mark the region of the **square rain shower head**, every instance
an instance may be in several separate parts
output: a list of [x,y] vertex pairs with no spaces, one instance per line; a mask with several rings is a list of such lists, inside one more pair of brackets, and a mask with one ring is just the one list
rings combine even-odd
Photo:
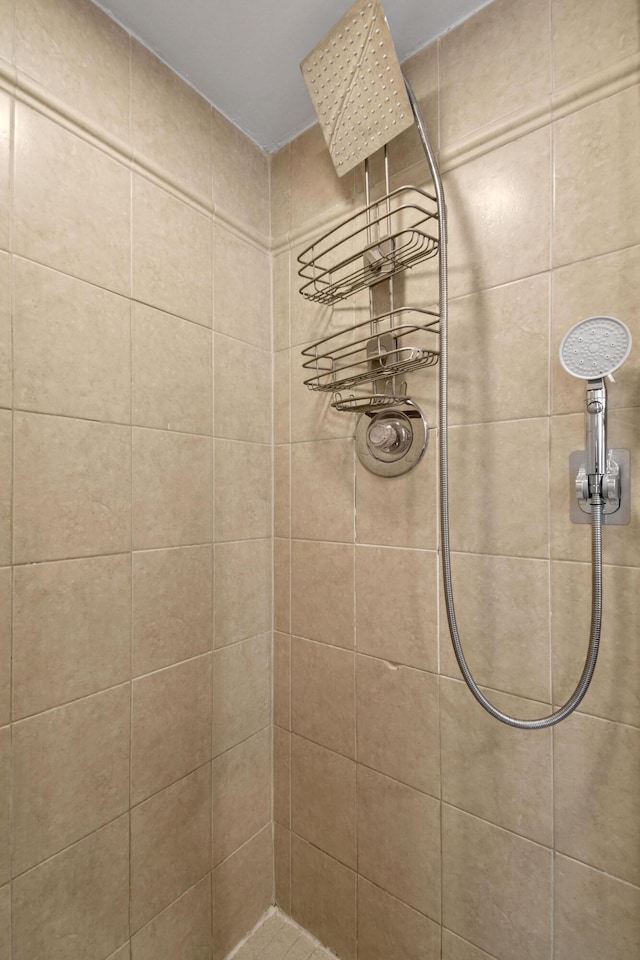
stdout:
[[401,69],[381,2],[377,0],[357,0],[336,25],[301,63],[301,70],[306,83],[337,173],[342,176],[413,124],[414,120]]

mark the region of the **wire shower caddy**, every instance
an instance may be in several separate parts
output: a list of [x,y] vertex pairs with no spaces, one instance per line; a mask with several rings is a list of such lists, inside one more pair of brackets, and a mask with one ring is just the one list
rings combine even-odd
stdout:
[[380,199],[371,202],[369,162],[365,160],[366,206],[328,231],[299,254],[300,293],[308,300],[327,305],[334,305],[363,291],[369,293],[369,319],[346,327],[339,332],[316,341],[303,350],[303,367],[307,374],[305,383],[310,389],[333,393],[332,406],[339,410],[360,413],[403,404],[407,399],[407,386],[403,376],[416,368],[436,365],[439,357],[439,311],[395,304],[394,278],[402,272],[439,255],[439,220],[436,197],[415,186],[404,186],[390,191],[387,147],[384,148],[385,192]]

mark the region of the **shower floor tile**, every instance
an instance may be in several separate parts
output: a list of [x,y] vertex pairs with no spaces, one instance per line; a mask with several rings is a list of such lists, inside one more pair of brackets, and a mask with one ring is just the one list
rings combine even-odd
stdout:
[[275,910],[269,914],[265,918],[244,943],[242,944],[229,956],[228,960],[336,960],[335,956],[316,942],[308,933],[279,911]]

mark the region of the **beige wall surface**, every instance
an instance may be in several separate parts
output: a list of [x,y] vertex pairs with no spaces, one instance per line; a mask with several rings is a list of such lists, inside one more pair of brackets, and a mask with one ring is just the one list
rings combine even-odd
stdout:
[[[222,960],[273,901],[274,868],[278,904],[345,960],[631,960],[640,950],[640,701],[637,688],[640,564],[636,486],[630,526],[605,530],[605,630],[596,679],[578,714],[552,732],[519,734],[485,717],[460,682],[440,600],[435,442],[417,471],[391,482],[367,474],[354,457],[353,421],[301,386],[300,348],[341,322],[340,313],[308,305],[297,293],[295,255],[329,223],[364,202],[361,173],[337,180],[316,127],[270,158],[87,0],[0,0],[0,960]],[[453,561],[459,619],[472,668],[500,707],[532,716],[565,699],[581,668],[589,617],[589,529],[568,522],[567,455],[582,444],[581,385],[567,378],[555,357],[563,331],[585,315],[611,312],[639,331],[638,24],[636,0],[497,0],[405,64],[441,159],[451,223],[451,478]],[[610,389],[610,443],[630,450],[638,472],[640,354],[633,354]],[[391,144],[391,163],[399,182],[429,183],[415,130]],[[422,305],[433,298],[433,272],[416,270],[405,279],[406,297]],[[410,387],[436,422],[434,371],[414,374]]]
[[272,436],[268,158],[189,87],[92,4],[78,0],[2,0],[0,16],[0,778],[0,957],[28,960],[221,960],[273,902],[271,696],[271,533]]
[[[404,477],[386,480],[367,473],[355,457],[353,416],[330,410],[327,396],[304,390],[300,351],[306,343],[340,327],[340,311],[310,304],[299,295],[296,256],[314,238],[364,203],[361,173],[336,179],[317,126],[277,153],[271,167],[274,248],[275,530],[274,681],[275,847],[278,904],[346,960],[628,960],[640,954],[640,654],[637,639],[640,616],[640,495],[632,481],[632,523],[604,529],[605,610],[601,654],[591,690],[576,714],[553,730],[520,733],[486,716],[462,683],[451,648],[439,585],[435,435],[419,468]],[[473,673],[498,706],[521,716],[539,716],[565,701],[579,678],[588,639],[590,607],[589,527],[569,523],[568,453],[583,447],[582,384],[564,373],[556,356],[562,335],[577,320],[599,313],[620,316],[640,343],[639,21],[636,0],[600,4],[563,0],[497,0],[405,64],[441,159],[450,223],[450,484],[454,588],[461,632]],[[634,471],[640,467],[640,353],[637,347],[610,389],[609,444],[630,449]],[[414,130],[390,145],[393,184],[430,182]],[[403,276],[405,302],[427,307],[434,299],[433,270],[418,267]],[[436,423],[436,369],[409,374],[409,387]]]

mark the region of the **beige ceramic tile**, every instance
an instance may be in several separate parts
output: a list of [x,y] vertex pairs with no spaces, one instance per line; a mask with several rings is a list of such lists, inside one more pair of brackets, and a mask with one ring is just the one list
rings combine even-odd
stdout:
[[270,155],[270,167],[271,235],[275,238],[287,236],[290,225],[290,144],[286,145]]
[[216,439],[215,460],[216,484],[215,511],[215,539],[226,541],[266,537],[271,535],[272,515],[272,455],[270,445]]
[[248,540],[235,543],[215,544],[215,595],[216,599],[214,611],[214,647],[220,647],[232,642],[263,634],[271,628],[271,579],[272,545],[270,540]]
[[[439,120],[438,77],[439,71],[439,43],[435,41],[402,63],[402,72],[411,85],[426,125],[431,143],[434,149],[438,150]],[[424,161],[424,150],[415,124],[388,144],[390,170],[394,172],[405,169],[419,161]],[[356,183],[358,174],[356,170]]]
[[[505,726],[484,712],[461,681],[442,679],[441,684],[442,755],[442,797],[444,801],[520,835],[548,846],[552,846],[552,731],[521,731]],[[489,692],[490,699],[497,707],[513,716],[529,718],[547,715],[550,711],[549,706]],[[507,781],[509,790],[502,788]]]
[[274,628],[279,631],[289,633],[291,626],[291,540],[274,539],[273,571],[274,583]]
[[[562,338],[576,322],[592,316],[613,316],[620,319],[630,328],[635,344],[640,339],[640,323],[635,306],[640,298],[640,246],[635,246],[624,250],[557,269],[553,275],[552,347],[553,413],[583,412],[585,383],[569,375],[562,367],[558,356]],[[607,404],[610,409],[637,406],[640,402],[640,354],[637,349],[632,351],[620,372],[615,374],[616,384],[607,383]]]
[[1,568],[0,573],[0,726],[9,723],[11,718],[11,688],[12,676],[11,672],[12,652],[12,599],[11,572],[9,568]]
[[296,228],[333,208],[335,214],[346,213],[354,193],[354,175],[352,170],[340,178],[336,173],[320,127],[315,124],[290,143],[290,185],[291,227]]
[[10,271],[10,262],[9,255],[5,253],[0,253],[0,407],[12,407],[12,317]]
[[9,884],[5,884],[0,890],[0,956],[1,960],[11,960],[11,888]]
[[[130,219],[130,173],[125,167],[24,105],[16,104],[16,121],[13,200],[14,208],[14,252],[119,293],[127,294],[129,289]],[[61,156],[65,158],[64,166],[58,162]]]
[[299,443],[292,446],[292,488],[291,493],[292,535],[297,538],[353,542],[354,531],[354,448],[352,440],[331,440],[311,443]]
[[274,821],[289,830],[291,823],[291,734],[276,725],[273,729],[274,770],[274,792],[273,811]]
[[616,250],[640,242],[638,212],[640,208],[640,185],[636,176],[640,151],[640,127],[626,121],[637,112],[637,87],[633,87],[559,120],[554,129],[555,175],[555,194],[553,240],[554,264],[562,264]]
[[131,960],[131,951],[130,942],[128,941],[119,949],[108,957],[107,960]]
[[133,501],[132,534],[134,549],[196,544],[210,542],[212,537],[212,501],[213,497],[212,466],[212,442],[209,438],[163,431],[135,428],[133,432]]
[[440,915],[440,802],[409,787],[366,768],[358,766],[358,869],[361,874],[392,895],[438,922]]
[[267,726],[271,721],[271,635],[267,634],[216,650],[213,659],[213,754],[218,755]]
[[123,816],[15,880],[13,886],[13,941],[14,955],[28,957],[32,960],[99,960],[109,955],[128,937],[129,851],[129,817]]
[[209,761],[211,757],[212,703],[212,675],[211,654],[167,668],[134,681],[132,685],[131,756],[131,802],[137,803]]
[[445,189],[448,200],[451,297],[456,297],[548,270],[550,254],[549,244],[551,209],[550,155],[550,131],[545,128],[512,142],[451,171],[445,178]]
[[211,435],[212,431],[212,336],[210,331],[200,326],[137,303],[132,303],[132,421],[137,425]]
[[497,958],[517,957],[526,960],[549,956],[551,948],[552,854],[549,850],[443,804],[443,925]]
[[288,914],[291,913],[291,833],[278,823],[274,823],[274,862],[275,884],[275,904]]
[[15,436],[14,559],[17,563],[94,554],[123,552],[130,548],[130,481],[131,459],[130,428],[34,414],[15,414]]
[[[585,449],[584,417],[580,415],[552,417],[551,426],[551,470],[550,483],[552,556],[558,559],[591,561],[591,537],[589,524],[573,524],[570,519],[569,505],[575,494],[575,476],[569,472],[569,456],[571,452]],[[630,491],[630,524],[603,528],[603,563],[639,566],[638,545],[638,523],[640,519],[640,489],[631,480]],[[640,409],[610,410],[607,420],[607,443],[609,447],[627,449],[631,454],[630,474],[632,478],[640,474]]]
[[291,438],[290,367],[288,350],[281,350],[273,354],[273,430],[274,444],[288,444]]
[[16,258],[14,265],[14,406],[24,409],[90,419],[130,422],[130,305],[125,299],[47,268]]
[[[465,552],[544,558],[548,555],[547,504],[548,472],[548,426],[546,418],[454,427],[449,430],[449,478],[452,549]],[[537,495],[522,497],[521,492],[521,479],[524,475],[528,490],[535,491]],[[495,482],[499,475],[501,496],[495,497]],[[475,483],[468,483],[472,475]]]
[[213,864],[217,865],[237,849],[271,820],[272,790],[272,756],[271,729],[267,728],[213,760],[212,769],[212,830]]
[[290,318],[289,314],[290,290],[289,262],[290,258],[289,250],[285,251],[272,257],[272,300],[273,322],[273,349],[277,351],[288,349],[290,344]]
[[132,39],[131,56],[131,142],[134,150],[164,169],[183,186],[207,201],[211,200],[212,149],[211,138],[211,108],[207,101],[151,52],[136,41]]
[[10,726],[0,728],[0,883],[7,883],[11,878],[11,838],[10,834],[11,810],[11,731]]
[[211,879],[207,875],[135,935],[131,943],[132,960],[174,960],[178,957],[187,957],[191,960],[211,960]]
[[358,879],[358,952],[369,960],[389,960],[390,956],[397,960],[440,960],[440,931],[438,925],[363,878]]
[[139,176],[133,176],[133,214],[132,291],[135,299],[168,312],[210,327],[212,322],[212,229],[211,220],[190,206]]
[[333,394],[326,392],[309,389],[305,382],[316,374],[315,368],[303,369],[303,362],[308,359],[302,356],[300,348],[296,346],[290,350],[291,408],[291,437],[293,441],[303,441],[333,439],[354,436],[354,418],[331,408]]
[[[9,62],[14,62],[14,37],[15,15],[15,0],[2,0],[0,7],[1,14],[0,19],[0,56],[5,60]],[[0,952],[0,956],[4,959],[4,955]]]
[[83,114],[105,131],[128,141],[129,125],[129,75],[130,39],[126,32],[99,8],[85,0],[74,0],[70,3],[53,4],[44,0],[22,0],[16,4],[15,62],[19,70],[32,77],[66,104]]
[[355,697],[354,658],[353,653],[329,646],[292,637],[291,646],[291,696],[292,728],[296,733],[349,757],[355,757]]
[[288,303],[290,316],[289,340],[293,348],[293,356],[298,356],[300,364],[302,363],[301,351],[303,346],[339,332],[357,321],[353,315],[353,300],[332,307],[306,299],[299,291],[307,283],[307,279],[299,276],[300,264],[297,259],[298,255],[302,255],[310,243],[307,236],[299,246],[293,249],[290,254]]
[[554,731],[555,823],[556,847],[558,851],[640,886],[640,824],[638,820],[636,800],[640,783],[640,730],[596,718],[576,714]]
[[292,830],[298,835],[351,868],[356,868],[356,763],[351,760],[299,737],[293,735],[291,757],[291,780]]
[[127,809],[129,788],[129,686],[126,684],[15,724],[13,732],[14,767],[13,774],[13,872],[14,876],[48,857],[111,820]]
[[[485,555],[454,553],[452,557],[452,579],[457,623],[467,662],[476,680],[483,685],[520,696],[545,702],[550,701],[549,582],[549,566],[547,561]],[[441,671],[449,676],[459,678],[460,674],[453,650],[442,597],[442,614],[440,624]],[[457,527],[458,521],[453,513],[452,527]]]
[[356,875],[346,867],[292,834],[292,917],[305,929],[336,953],[343,960],[355,960],[356,952]]
[[214,960],[223,960],[232,948],[251,930],[273,901],[273,843],[271,826],[267,826],[214,870],[212,875]]
[[473,132],[491,121],[502,119],[515,112],[538,107],[548,101],[551,85],[549,0],[496,0],[440,38],[441,132],[443,142],[448,143]]
[[[267,960],[274,960],[279,957],[283,957],[295,943],[296,951],[301,939],[308,940],[314,950],[315,944],[298,926],[283,916],[279,911],[268,914],[260,920],[257,928],[250,936],[244,947],[236,955],[241,960],[248,960],[252,955]],[[242,955],[245,950],[246,956]]]
[[440,795],[440,758],[438,704],[438,678],[434,675],[384,661],[358,655],[356,661],[357,707],[357,751],[358,761],[435,797]]
[[215,437],[264,443],[270,443],[272,438],[272,358],[270,353],[241,341],[216,333],[214,350],[215,420]]
[[274,446],[274,537],[289,537],[291,521],[290,512],[291,455],[291,449],[289,444]]
[[131,960],[130,943],[128,940],[122,947],[108,957],[107,960]]
[[[427,614],[437,608],[437,556],[430,552],[357,545],[356,550],[356,643],[358,651],[399,663],[436,672],[438,664],[436,617]],[[388,603],[393,611],[393,626],[380,612]]]
[[273,722],[283,728],[289,729],[291,720],[290,673],[291,651],[291,637],[277,632],[273,636]]
[[613,63],[637,52],[640,47],[640,24],[635,0],[612,0],[605,6],[598,4],[583,4],[578,0],[553,0],[553,11],[554,86],[558,88],[608,67]]
[[239,219],[241,223],[256,230],[266,238],[270,235],[269,196],[269,160],[267,155],[233,124],[214,108],[212,120],[213,147],[212,151],[213,169],[213,202],[227,213]]
[[210,843],[210,829],[211,773],[208,765],[134,808],[131,813],[131,929],[134,933],[208,873],[211,866]]
[[[635,641],[640,629],[640,572],[637,568],[604,566],[603,571],[603,593],[605,604],[597,666],[587,695],[581,706],[581,711],[619,722],[640,726],[640,699],[635,681],[640,669],[640,651]],[[554,677],[554,701],[559,704],[567,700],[577,685],[582,670],[590,628],[591,564],[556,563],[552,566],[552,622]]]
[[293,540],[292,545],[292,617],[291,632],[298,636],[347,648],[354,648],[354,550],[353,545]]
[[494,960],[487,953],[474,946],[443,928],[442,933],[442,960]]
[[0,249],[9,250],[10,228],[10,174],[12,102],[9,94],[1,93],[0,98]]
[[586,960],[599,960],[605,956],[609,960],[625,960],[637,955],[640,950],[640,889],[561,856],[557,856],[555,867],[555,955],[558,960],[573,960],[576,956]]
[[450,307],[450,394],[449,419],[450,424],[510,420],[548,415],[548,376],[549,282],[547,274],[543,274],[454,301]]
[[213,584],[213,553],[210,545],[133,553],[133,607],[132,670],[134,676],[139,675],[206,652],[212,648]]
[[1,410],[0,415],[0,450],[1,454],[0,463],[0,563],[7,564],[11,562],[12,556],[11,538],[12,518],[12,419],[10,411]]
[[130,666],[131,570],[129,556],[113,556],[16,567],[14,573],[13,646],[13,712],[16,719],[91,694],[129,679]]
[[[437,460],[435,431],[430,431],[428,448],[421,463],[409,473],[395,478],[384,478],[370,472],[357,461],[356,468],[356,536],[359,543],[379,544],[389,546],[435,549],[437,542],[437,495],[436,480]],[[393,509],[389,509],[390,498],[393,502]]]
[[271,350],[271,296],[270,259],[266,252],[240,238],[217,223],[214,229],[214,327],[216,331],[266,350]]

